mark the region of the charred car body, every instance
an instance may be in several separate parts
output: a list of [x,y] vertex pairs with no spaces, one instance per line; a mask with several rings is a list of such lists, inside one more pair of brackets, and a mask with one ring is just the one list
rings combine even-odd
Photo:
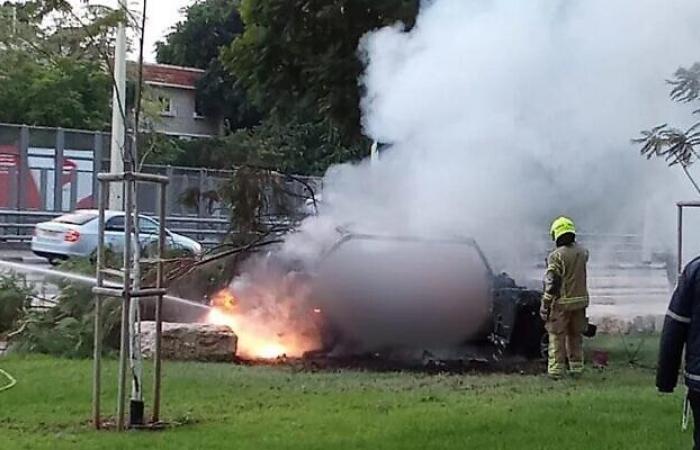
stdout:
[[404,351],[424,352],[429,351],[479,349],[479,354],[495,356],[514,355],[537,359],[546,348],[546,333],[539,312],[541,292],[519,286],[506,274],[494,274],[483,252],[474,239],[434,239],[406,236],[384,236],[361,234],[345,234],[327,252],[314,276],[313,301],[324,313],[324,350],[344,354],[375,353],[384,355]]

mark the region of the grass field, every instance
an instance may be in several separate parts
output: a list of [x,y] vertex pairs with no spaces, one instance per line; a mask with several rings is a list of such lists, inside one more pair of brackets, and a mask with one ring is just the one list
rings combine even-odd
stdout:
[[[691,432],[680,432],[682,392],[679,388],[673,396],[661,396],[654,391],[653,370],[629,366],[620,338],[589,342],[589,347],[611,349],[611,367],[603,371],[590,370],[579,380],[551,381],[541,376],[499,375],[433,375],[402,373],[337,372],[333,373],[296,373],[284,367],[245,367],[217,364],[166,363],[164,385],[164,418],[183,423],[179,427],[163,432],[95,432],[89,427],[91,378],[91,361],[66,360],[40,356],[10,356],[0,359],[0,366],[19,379],[16,387],[0,394],[0,449],[281,449],[397,449],[624,449],[690,449]],[[116,362],[106,363],[104,399],[105,413],[113,413],[115,402]],[[653,365],[656,339],[648,339],[641,351],[641,362]],[[638,338],[629,338],[628,344],[637,344]]]

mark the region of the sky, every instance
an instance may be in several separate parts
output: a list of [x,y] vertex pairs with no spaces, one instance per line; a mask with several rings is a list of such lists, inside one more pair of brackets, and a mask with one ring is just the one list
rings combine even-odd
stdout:
[[[170,28],[182,18],[181,9],[195,2],[195,0],[149,0],[148,4],[145,49],[145,59],[151,62],[155,62],[155,43],[163,37],[168,32]],[[90,0],[90,4],[101,4],[113,7],[117,7],[117,0]],[[128,0],[128,4],[131,9],[140,11],[142,7],[142,0]],[[70,0],[74,7],[78,7],[84,2],[81,0]]]

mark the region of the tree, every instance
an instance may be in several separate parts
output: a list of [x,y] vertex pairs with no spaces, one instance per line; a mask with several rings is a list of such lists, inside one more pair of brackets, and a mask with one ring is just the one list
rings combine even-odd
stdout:
[[[91,7],[86,9],[81,17],[77,15],[61,1],[48,2],[27,2],[23,4],[5,3],[0,9],[0,86],[0,121],[39,125],[94,129],[107,129],[109,122],[109,104],[111,97],[111,76],[107,68],[115,23],[119,18],[114,11],[103,7]],[[55,13],[50,25],[44,24],[44,17],[50,12]]]
[[165,37],[165,41],[156,42],[156,58],[159,63],[193,67],[207,70],[213,60],[217,59],[221,48],[228,45],[243,32],[243,24],[238,12],[236,0],[207,0],[193,4],[185,9],[185,20],[177,23],[169,34]]
[[166,151],[155,151],[147,162],[157,164],[166,164],[219,169],[232,169],[245,166],[277,171],[282,173],[314,176],[323,175],[324,171],[331,165],[357,159],[366,153],[366,147],[359,145],[345,145],[342,141],[341,133],[326,121],[298,121],[290,118],[282,122],[273,119],[269,119],[254,127],[239,130],[220,138],[186,141],[171,138],[158,144],[168,147]]
[[[685,130],[680,129],[667,124],[663,124],[642,132],[641,137],[632,141],[642,145],[641,151],[642,155],[649,159],[656,157],[664,158],[671,166],[679,165],[698,192],[700,194],[700,188],[687,169],[700,157],[697,150],[700,145],[700,120]],[[670,97],[675,101],[683,103],[692,103],[700,100],[700,63],[695,63],[689,69],[681,67],[675,73],[673,78],[667,82],[671,85]],[[694,114],[700,114],[700,109],[694,111]]]
[[185,20],[177,23],[163,41],[156,43],[156,58],[159,63],[202,68],[207,72],[197,85],[197,96],[201,111],[206,115],[223,118],[229,130],[250,127],[260,122],[260,116],[250,105],[243,90],[235,77],[225,70],[219,58],[221,49],[229,45],[243,33],[243,24],[238,11],[238,0],[206,0],[193,4],[185,9]]
[[74,61],[63,57],[50,64],[35,61],[22,57],[4,57],[0,55],[0,77],[2,81],[0,85],[0,122],[98,130],[102,130],[108,128],[110,117],[110,110],[109,106],[111,81],[109,76],[103,71],[98,63],[86,61]]
[[358,53],[359,40],[369,31],[399,22],[410,28],[414,25],[420,0],[306,0],[298,2],[283,0],[242,0],[240,9],[245,27],[244,34],[222,53],[223,64],[242,82],[254,104],[266,114],[315,121],[327,119],[341,131],[344,142],[358,142],[361,138],[359,77],[363,69]]

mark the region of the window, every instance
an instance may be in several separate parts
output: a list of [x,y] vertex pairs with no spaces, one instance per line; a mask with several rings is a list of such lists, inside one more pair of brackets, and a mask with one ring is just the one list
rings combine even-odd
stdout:
[[161,106],[161,115],[163,116],[174,117],[176,114],[171,97],[159,96],[158,100]]
[[[158,222],[146,217],[139,217],[139,232],[143,234],[158,234],[159,230]],[[119,232],[124,232],[125,226],[125,216],[114,216],[106,222],[105,229],[106,231]]]
[[196,119],[203,119],[205,118],[205,114],[203,112],[202,105],[199,96],[195,95],[195,104],[193,116]]
[[147,234],[158,234],[159,230],[159,226],[158,223],[151,219],[143,217],[139,217],[139,229],[140,233]]
[[125,223],[124,222],[124,216],[115,216],[108,220],[105,225],[105,231],[120,232],[124,232]]

